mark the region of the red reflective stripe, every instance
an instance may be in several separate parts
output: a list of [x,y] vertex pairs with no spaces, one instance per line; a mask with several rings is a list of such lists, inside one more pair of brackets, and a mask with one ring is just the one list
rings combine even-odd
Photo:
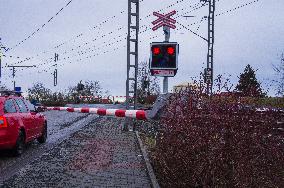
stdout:
[[115,116],[120,117],[125,117],[125,114],[126,110],[116,110],[115,112]]
[[145,111],[140,110],[136,112],[136,119],[141,120],[146,120],[146,115]]
[[[135,112],[134,110],[126,111],[128,110],[118,109],[108,109],[109,113],[109,115],[114,115],[117,117],[126,117],[126,113],[127,115],[128,113],[129,117],[135,118],[139,120],[145,120],[147,119],[145,111],[141,110],[136,111],[136,114],[134,114]],[[65,110],[69,112],[75,112],[88,113],[95,113],[94,109],[95,108],[91,108],[91,112],[90,112],[90,108],[76,108],[69,107],[64,109]],[[96,110],[98,115],[105,116],[107,111],[107,109],[102,109],[103,108],[99,109],[95,109]],[[60,107],[46,107],[51,110],[56,110],[60,111]],[[61,108],[63,108],[62,106]]]
[[67,107],[67,111],[70,112],[74,112],[74,108],[69,107],[68,109]]
[[106,109],[98,109],[97,112],[98,115],[102,115],[102,116],[106,115]]
[[89,108],[82,108],[81,111],[83,113],[89,113]]

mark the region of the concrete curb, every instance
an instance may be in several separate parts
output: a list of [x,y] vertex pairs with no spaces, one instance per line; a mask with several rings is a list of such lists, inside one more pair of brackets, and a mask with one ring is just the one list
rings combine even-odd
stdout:
[[153,188],[160,188],[160,187],[156,178],[156,177],[154,173],[154,171],[150,163],[150,161],[147,153],[146,150],[143,145],[142,141],[138,132],[139,131],[135,131],[135,132],[139,145],[141,151],[145,162],[146,164],[147,171],[150,178],[151,182]]

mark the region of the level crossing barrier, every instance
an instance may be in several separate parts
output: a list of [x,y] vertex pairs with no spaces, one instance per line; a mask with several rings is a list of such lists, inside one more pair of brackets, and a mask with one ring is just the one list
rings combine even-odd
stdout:
[[96,114],[102,116],[107,116],[122,117],[126,117],[133,118],[139,120],[147,120],[147,118],[146,111],[142,110],[132,110],[116,109],[112,109],[94,108],[82,108],[64,107],[43,107],[47,110],[52,111],[50,110],[61,111],[76,112],[83,113],[87,113]]

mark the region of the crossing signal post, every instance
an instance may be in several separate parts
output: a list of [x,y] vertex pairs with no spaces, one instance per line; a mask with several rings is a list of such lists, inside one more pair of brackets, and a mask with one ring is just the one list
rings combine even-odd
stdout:
[[164,77],[163,84],[163,93],[168,93],[168,77],[172,77],[175,76],[178,68],[178,57],[179,47],[177,43],[175,42],[169,42],[170,36],[170,28],[174,29],[177,27],[174,25],[177,21],[170,17],[174,15],[175,15],[177,11],[172,11],[172,12],[165,14],[161,14],[157,12],[154,12],[153,15],[158,17],[159,18],[154,21],[151,23],[155,26],[151,29],[154,31],[161,27],[163,27],[164,34],[165,36],[165,40],[164,42],[156,43],[151,43],[150,69],[152,75],[157,76],[162,76]]

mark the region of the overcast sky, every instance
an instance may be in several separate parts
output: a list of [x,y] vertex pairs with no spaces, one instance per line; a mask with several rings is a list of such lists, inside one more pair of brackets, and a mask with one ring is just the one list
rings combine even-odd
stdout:
[[[103,88],[109,90],[112,95],[125,95],[126,67],[126,45],[127,19],[127,0],[74,0],[66,7],[69,0],[0,0],[0,35],[2,44],[12,49],[5,53],[11,57],[2,57],[2,66],[15,64],[26,58],[32,58],[21,63],[20,65],[41,65],[36,68],[22,70],[17,68],[16,79],[16,85],[22,87],[24,91],[35,82],[42,82],[54,91],[61,90],[77,83],[81,80],[99,80]],[[257,77],[265,88],[275,76],[272,65],[280,62],[280,54],[284,52],[284,0],[259,0],[258,2],[216,17],[215,31],[214,62],[215,75],[220,74],[232,75],[232,82],[236,85],[239,75],[247,64],[251,64],[253,68],[257,70]],[[191,12],[193,6],[197,4],[200,0],[184,0],[176,4],[177,0],[144,0],[140,5],[141,30],[139,48],[139,61],[147,61],[149,57],[149,43],[163,41],[164,37],[161,29],[153,32],[151,22],[157,19],[152,15],[152,11],[158,11],[162,9],[161,13],[166,13],[173,10],[177,10],[176,20],[206,38],[207,34],[207,20],[200,22],[202,18],[208,14],[208,6]],[[169,88],[176,84],[189,81],[191,77],[196,76],[204,67],[206,62],[207,48],[206,42],[177,24],[177,29],[171,32],[170,40],[180,44],[179,69],[176,77],[169,79]],[[216,4],[216,15],[255,0],[218,0]],[[59,54],[58,69],[58,86],[53,88],[53,62],[51,62],[55,52]],[[12,71],[8,68],[3,68],[2,73],[1,83],[12,88]],[[28,39],[16,47],[13,47],[39,28],[41,29]],[[191,18],[184,18],[183,15],[196,16]],[[63,7],[65,7],[56,17],[55,14]],[[56,49],[55,46],[65,43]],[[176,2],[175,6],[168,6]],[[270,94],[275,93],[271,89]],[[50,22],[47,21],[54,16]],[[42,29],[42,24],[46,24]]]

